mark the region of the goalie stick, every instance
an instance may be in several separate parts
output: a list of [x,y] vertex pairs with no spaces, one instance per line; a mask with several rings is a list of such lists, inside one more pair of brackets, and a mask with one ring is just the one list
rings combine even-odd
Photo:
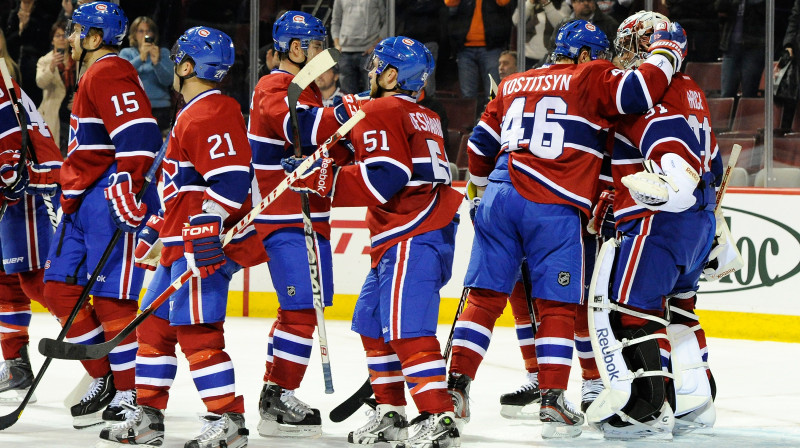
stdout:
[[[315,235],[311,218],[310,205],[307,193],[300,193],[303,224],[313,301],[317,324],[317,333],[326,395],[334,392],[326,329],[324,319],[324,301],[322,295],[322,281]],[[331,48],[317,55],[300,70],[288,87],[287,97],[292,131],[292,143],[294,147],[294,153],[297,158],[302,156],[301,140],[296,107],[299,97],[308,85],[325,72],[334,66],[338,60],[340,55],[339,51]]]
[[[39,350],[46,358],[38,372],[25,397],[16,410],[9,414],[0,417],[0,430],[4,430],[17,422],[53,358],[49,353],[43,350],[43,342],[48,341],[51,345],[70,344],[63,341],[78,313],[88,299],[89,293],[100,273],[104,267],[123,231],[117,228],[86,284],[82,290],[81,294],[56,339],[40,339]],[[147,172],[142,187],[135,197],[137,201],[141,200],[147,189],[152,183],[164,157],[169,139],[167,139],[162,145],[155,157],[153,163]]]
[[716,204],[714,212],[717,217],[721,216],[721,203],[727,189],[730,176],[738,161],[738,158],[742,148],[739,144],[733,144],[732,151],[722,178],[719,189],[716,196]]
[[[92,345],[86,345],[45,338],[39,341],[39,349],[41,353],[53,358],[78,360],[97,359],[107,355],[115,347],[130,334],[151,314],[188,280],[192,274],[190,270],[185,272],[164,291],[114,338],[106,342]],[[359,111],[337,130],[319,149],[300,164],[295,171],[290,174],[282,181],[259,203],[231,229],[227,233],[222,241],[224,246],[228,244],[234,236],[252,223],[258,215],[262,212],[284,192],[288,189],[290,184],[300,176],[335,143],[365,116],[364,111]]]
[[[5,87],[9,93],[10,99],[15,116],[20,127],[21,139],[21,143],[20,160],[18,164],[17,174],[17,178],[12,187],[14,187],[22,180],[22,170],[26,168],[26,159],[29,155],[34,164],[38,164],[35,152],[27,130],[27,118],[21,98],[17,97],[5,59],[0,58],[0,69]],[[50,196],[42,196],[51,225],[55,230],[57,223],[57,216]],[[8,205],[8,201],[4,198],[2,205],[0,205],[0,222],[4,215]]]

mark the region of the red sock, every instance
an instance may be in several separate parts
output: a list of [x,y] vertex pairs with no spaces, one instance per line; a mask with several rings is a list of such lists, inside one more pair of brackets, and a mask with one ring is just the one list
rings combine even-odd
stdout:
[[440,350],[438,340],[432,336],[414,338],[389,341],[395,351],[402,365],[403,373],[413,399],[420,413],[425,412],[436,414],[453,410],[453,403],[447,390],[446,371],[446,366]]
[[[95,313],[102,324],[106,340],[110,340],[119,334],[121,330],[135,318],[138,310],[138,303],[132,300],[100,297],[94,297],[93,301]],[[109,353],[108,358],[111,369],[113,373],[116,390],[129,390],[135,388],[135,359],[138,345],[135,332],[132,332]]]
[[299,387],[307,368],[313,346],[313,334],[316,323],[316,314],[314,309],[300,310],[283,310],[279,309],[276,324],[272,332],[272,352],[273,358],[268,380],[288,390],[293,390]]
[[496,321],[501,315],[508,297],[502,293],[485,289],[473,288],[469,292],[467,305],[456,323],[453,341],[453,351],[450,371],[463,374],[474,379],[478,368],[484,357],[489,345],[492,331]]
[[402,371],[402,366],[399,358],[390,345],[381,338],[375,339],[361,335],[362,344],[366,352],[368,369],[371,383],[378,404],[387,404],[401,407],[406,405],[404,386],[405,380]]
[[[536,353],[534,336],[527,299],[523,283],[518,281],[507,301],[511,307],[515,322],[516,333],[522,355],[525,365],[526,371],[530,373],[538,372],[538,363],[536,357]],[[533,300],[534,315],[538,316],[536,309],[536,304]]]
[[577,304],[573,304],[541,299],[538,299],[538,309],[541,313],[541,322],[536,335],[536,349],[539,366],[539,388],[544,389],[566,389],[570,371],[574,345],[573,336]]
[[177,359],[175,349],[177,342],[177,328],[170,326],[169,321],[151,314],[136,330],[138,344],[136,366],[136,378],[137,404],[149,406],[162,410],[166,409],[169,396],[169,391],[177,370]]
[[582,377],[584,380],[599,379],[600,376],[592,348],[588,325],[588,310],[587,303],[578,306],[575,323],[574,335],[576,348],[582,372]]
[[31,312],[30,301],[21,288],[20,279],[16,274],[6,274],[0,271],[0,347],[2,351],[3,358],[7,360],[20,358],[20,349],[29,342],[28,328],[31,320]]

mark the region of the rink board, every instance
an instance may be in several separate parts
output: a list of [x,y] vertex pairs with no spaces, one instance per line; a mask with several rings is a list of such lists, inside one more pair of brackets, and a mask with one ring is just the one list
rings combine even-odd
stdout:
[[[794,229],[800,221],[800,189],[730,188],[723,207],[733,235],[745,261],[745,267],[740,271],[716,283],[702,283],[699,295],[698,313],[709,336],[727,338],[800,342],[800,258],[800,231]],[[331,245],[333,250],[335,295],[334,306],[326,310],[326,318],[349,320],[362,283],[370,267],[369,249],[369,234],[364,221],[366,208],[337,208],[332,211],[332,226]],[[237,273],[232,284],[228,307],[230,316],[275,317],[277,301],[266,264]],[[452,323],[467,266],[473,235],[465,202],[460,211],[462,219],[458,232],[452,280],[443,288],[440,309],[440,323]],[[508,307],[498,325],[513,326],[513,318]]]

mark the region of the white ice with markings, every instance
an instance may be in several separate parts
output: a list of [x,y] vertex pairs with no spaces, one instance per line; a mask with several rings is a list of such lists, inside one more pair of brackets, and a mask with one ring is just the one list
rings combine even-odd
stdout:
[[[800,357],[800,344],[730,340],[709,338],[710,361],[717,383],[717,422],[714,436],[690,435],[676,438],[672,443],[677,446],[741,448],[759,446],[800,447],[800,383],[797,379],[797,361]],[[306,377],[297,392],[298,397],[322,411],[324,433],[320,438],[308,440],[266,439],[257,434],[258,413],[257,403],[262,384],[267,335],[273,319],[251,318],[230,318],[226,324],[226,345],[235,365],[237,392],[245,395],[247,425],[251,432],[249,447],[346,447],[348,432],[362,425],[368,419],[361,410],[342,423],[334,424],[327,419],[329,411],[359,387],[367,377],[365,358],[358,336],[349,329],[349,322],[327,321],[335,394],[325,396],[318,351],[315,347]],[[471,422],[466,426],[462,441],[464,447],[499,448],[539,446],[609,446],[614,447],[665,446],[664,443],[606,442],[601,435],[586,428],[579,438],[566,441],[545,441],[540,438],[540,423],[505,419],[500,416],[499,394],[515,390],[524,381],[523,364],[512,328],[497,328],[485,360],[471,389]],[[0,447],[92,447],[97,441],[100,427],[79,431],[72,429],[69,411],[63,407],[62,400],[84,374],[79,362],[57,360],[52,363],[36,393],[39,402],[29,405],[16,425],[0,432]],[[185,359],[178,351],[179,366],[166,415],[166,439],[164,447],[182,447],[186,441],[199,433],[201,425],[197,418],[205,409],[192,382]],[[35,313],[31,324],[33,366],[36,370],[44,359],[35,349],[39,337],[52,337],[58,333],[57,323],[46,314]],[[580,369],[575,358],[567,396],[574,404],[580,401]],[[449,332],[449,326],[439,326],[439,338],[443,341]],[[2,405],[0,413],[9,414],[16,406]],[[406,408],[410,417],[417,415],[412,404]]]

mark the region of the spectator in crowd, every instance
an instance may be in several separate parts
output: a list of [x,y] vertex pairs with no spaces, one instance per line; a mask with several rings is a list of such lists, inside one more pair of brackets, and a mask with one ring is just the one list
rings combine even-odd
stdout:
[[369,88],[368,73],[364,67],[375,45],[388,35],[387,13],[386,0],[334,0],[331,24],[331,33],[335,47],[342,53],[339,63],[341,90],[347,94],[359,93]]
[[[52,25],[50,34],[53,49],[38,60],[36,74],[36,83],[43,92],[43,99],[38,109],[50,129],[54,139],[62,151],[62,156],[66,156],[66,151],[69,129],[69,117],[71,106],[72,95],[75,83],[75,63],[69,55],[66,31],[66,22],[58,21]],[[66,97],[69,90],[69,98]]]
[[[619,22],[610,16],[598,9],[597,0],[572,0],[571,5],[573,9],[573,13],[564,19],[556,28],[557,30],[570,21],[577,19],[585,20],[593,24],[605,33],[610,43],[614,41]],[[555,40],[557,32],[551,35],[547,48],[549,54],[555,47]]]
[[61,0],[61,4],[62,8],[56,20],[57,21],[64,21],[65,23],[71,19],[73,11],[77,6],[79,0]]
[[38,59],[50,50],[49,31],[55,16],[48,11],[46,2],[42,4],[36,0],[20,0],[18,7],[11,11],[5,31],[10,56],[18,62],[21,76],[18,80],[25,91],[35,104],[40,104],[42,100],[42,92],[36,84],[36,68]]
[[669,20],[680,22],[687,34],[688,55],[684,61],[712,62],[717,60],[719,55],[719,28],[710,23],[709,18],[715,17],[714,0],[667,0],[666,4],[669,10]]
[[[445,9],[442,0],[396,0],[396,29],[395,34],[412,38],[422,43],[433,54],[434,62],[438,65],[439,42],[443,37],[443,26]],[[427,77],[425,90],[428,97],[434,96],[436,91],[435,68]]]
[[[794,61],[794,56],[800,48],[800,0],[795,0],[789,16],[787,28],[784,37],[783,42],[784,54],[781,58],[785,64],[790,60],[795,67],[789,69],[800,70],[797,66],[798,61]],[[783,114],[779,128],[786,130],[791,130],[793,120],[797,105],[797,97],[794,101],[783,101]]]
[[[525,25],[527,41],[524,46],[525,66],[526,70],[546,62],[549,56],[546,46],[557,27],[565,17],[569,16],[571,10],[567,1],[563,0],[526,0],[525,7]],[[513,24],[518,25],[518,9],[515,9],[512,18]]]
[[722,25],[720,44],[722,54],[721,93],[723,97],[731,97],[736,96],[740,88],[743,97],[756,97],[764,67],[765,41],[765,22],[766,0],[716,0],[715,7],[718,12]]
[[598,9],[605,14],[611,17],[619,23],[620,23],[630,15],[634,1],[632,0],[597,0]]
[[129,47],[121,50],[119,55],[130,62],[136,68],[152,107],[152,112],[163,134],[167,132],[172,118],[171,113],[171,91],[173,80],[173,64],[169,58],[169,49],[158,47],[158,31],[155,23],[150,17],[140,16],[133,21],[129,29]]
[[517,52],[513,51],[505,50],[500,55],[498,62],[498,68],[499,78],[498,82],[503,79],[510,75],[518,72],[517,66],[518,62]]
[[0,58],[3,58],[8,66],[12,76],[16,79],[20,79],[20,73],[19,68],[15,61],[11,58],[9,54],[4,32],[0,28]]
[[339,73],[338,66],[334,66],[318,77],[315,81],[316,85],[320,89],[322,96],[322,103],[324,107],[336,106],[342,102],[341,98],[343,95],[339,85]]
[[[451,48],[456,52],[459,82],[462,96],[466,98],[479,98],[479,105],[483,103],[490,90],[488,74],[498,80],[497,62],[502,51],[508,47],[511,33],[513,11],[516,6],[516,0],[444,0],[445,5],[450,7],[448,22]],[[481,84],[485,95],[479,95]]]

